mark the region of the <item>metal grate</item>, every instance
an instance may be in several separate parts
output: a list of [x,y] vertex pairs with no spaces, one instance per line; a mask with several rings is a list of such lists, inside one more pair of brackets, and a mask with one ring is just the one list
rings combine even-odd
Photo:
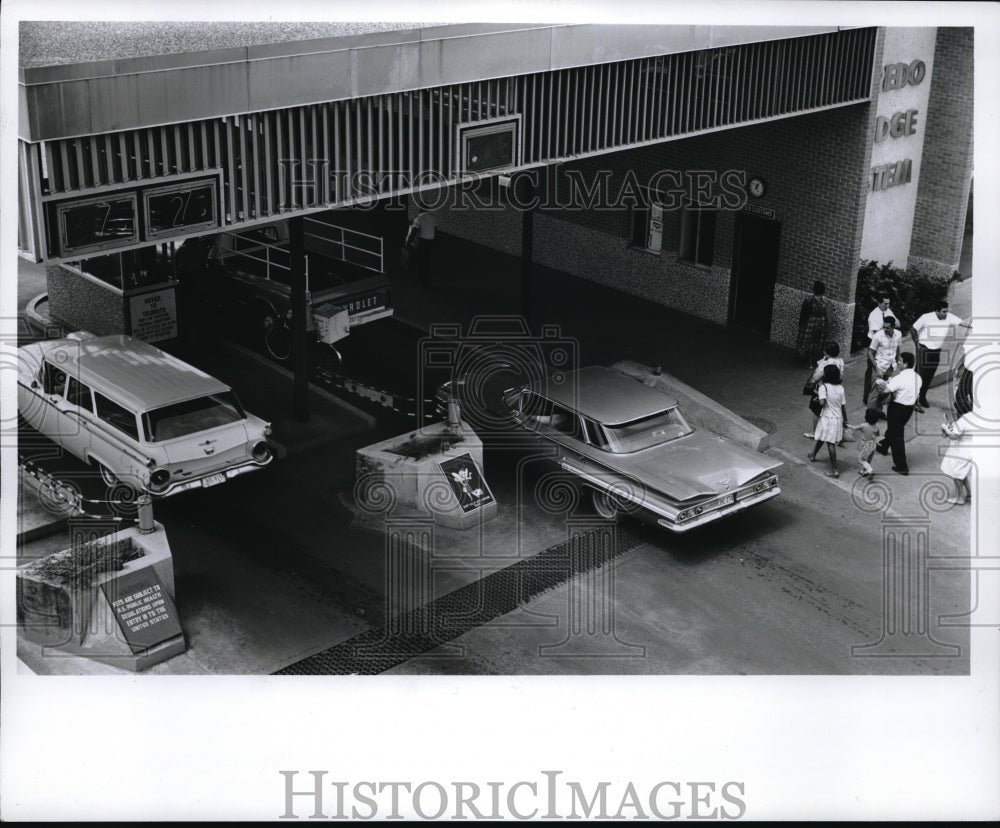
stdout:
[[[36,192],[43,200],[221,170],[224,224],[231,225],[300,211],[370,203],[380,197],[456,183],[468,175],[461,169],[458,129],[466,125],[509,118],[520,122],[513,167],[551,163],[824,108],[869,100],[876,28],[859,28],[820,35],[667,55],[226,117],[218,119],[44,142],[37,151],[21,142],[22,226],[34,221],[25,196]],[[30,248],[31,233],[22,232],[22,249]]]
[[608,524],[579,534],[530,558],[526,558],[391,621],[390,626],[369,630],[329,649],[276,671],[275,675],[375,675],[432,650],[494,619],[513,611],[524,602],[580,574],[606,565],[643,542],[641,525],[631,524]]

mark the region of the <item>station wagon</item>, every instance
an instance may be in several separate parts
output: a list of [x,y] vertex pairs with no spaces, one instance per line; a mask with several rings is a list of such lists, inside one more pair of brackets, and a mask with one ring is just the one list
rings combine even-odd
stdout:
[[27,424],[99,472],[107,486],[121,482],[138,491],[160,496],[195,488],[213,486],[241,474],[261,468],[272,460],[269,424],[244,410],[233,390],[228,385],[152,345],[124,336],[97,337],[83,331],[62,339],[32,343],[19,348],[18,381],[19,415]]

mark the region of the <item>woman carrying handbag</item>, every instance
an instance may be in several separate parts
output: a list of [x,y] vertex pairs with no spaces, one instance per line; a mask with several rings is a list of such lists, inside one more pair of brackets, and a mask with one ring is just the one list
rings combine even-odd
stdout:
[[838,478],[836,446],[842,440],[846,421],[846,396],[841,380],[841,373],[836,365],[829,364],[824,367],[822,380],[818,388],[817,405],[821,407],[814,432],[815,445],[813,451],[807,455],[810,461],[815,461],[822,444],[826,443],[832,470],[826,473],[828,477]]

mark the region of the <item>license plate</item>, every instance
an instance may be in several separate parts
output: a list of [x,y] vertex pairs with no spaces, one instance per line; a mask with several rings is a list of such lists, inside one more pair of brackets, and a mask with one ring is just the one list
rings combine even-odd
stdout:
[[223,473],[218,473],[205,477],[202,481],[202,487],[210,487],[225,482],[227,476]]
[[712,508],[720,508],[735,502],[735,493],[731,493],[721,497],[712,503]]

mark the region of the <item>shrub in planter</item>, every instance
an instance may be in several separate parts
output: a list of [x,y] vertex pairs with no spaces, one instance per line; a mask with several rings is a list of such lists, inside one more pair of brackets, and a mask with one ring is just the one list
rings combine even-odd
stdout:
[[957,273],[950,279],[935,276],[919,270],[894,268],[891,263],[880,264],[872,260],[863,261],[859,270],[855,298],[856,303],[851,346],[852,350],[860,350],[868,347],[867,326],[867,317],[882,295],[888,295],[891,299],[891,307],[897,319],[900,329],[905,332],[919,316],[933,309],[937,302],[948,297],[951,282],[960,277]]

